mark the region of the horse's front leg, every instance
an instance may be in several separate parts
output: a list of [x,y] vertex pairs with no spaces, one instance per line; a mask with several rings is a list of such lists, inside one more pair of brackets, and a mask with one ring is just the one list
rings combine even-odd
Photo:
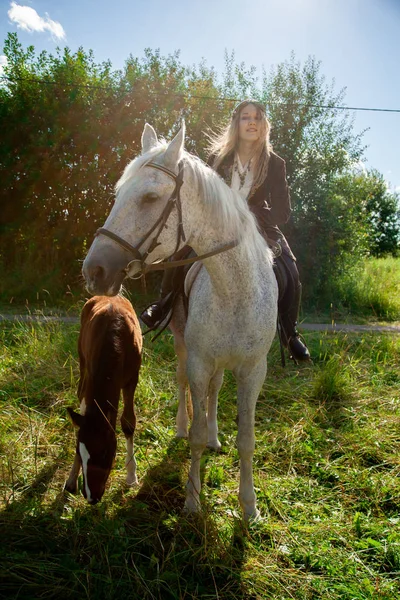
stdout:
[[129,384],[122,390],[123,394],[124,406],[123,412],[121,416],[121,427],[126,439],[126,460],[125,464],[127,472],[126,479],[127,485],[131,486],[139,484],[136,471],[137,466],[134,454],[134,447],[133,438],[136,425],[136,417],[134,409],[134,395],[138,381],[138,374],[135,374]]
[[191,427],[189,433],[189,441],[191,452],[191,462],[188,481],[187,485],[186,498],[184,510],[190,513],[200,511],[200,493],[201,489],[200,468],[200,464],[202,455],[207,443],[207,429],[206,406],[209,383],[211,376],[212,370],[207,368],[198,358],[189,356],[187,363],[187,372],[190,384],[193,406],[193,418]]
[[189,421],[192,417],[192,401],[186,372],[187,350],[184,338],[184,334],[186,322],[186,313],[181,299],[178,299],[177,303],[174,309],[173,317],[170,323],[169,327],[174,336],[174,347],[177,357],[178,362],[176,371],[178,387],[178,409],[176,419],[176,436],[179,438],[188,438]]
[[177,368],[177,377],[179,401],[176,419],[176,436],[179,438],[188,438],[189,417],[193,416],[188,412],[192,413],[192,403],[186,370],[187,351],[183,340],[175,339],[175,349],[178,361]]
[[237,444],[240,461],[240,470],[239,501],[241,505],[245,521],[256,520],[260,517],[260,513],[256,505],[256,497],[254,489],[252,464],[255,446],[255,435],[254,431],[255,419],[255,408],[258,397],[265,379],[267,367],[265,358],[252,369],[249,369],[247,364],[245,368],[238,369],[235,373],[238,385],[238,425]]
[[222,385],[224,372],[223,370],[218,370],[211,379],[209,387],[208,395],[207,418],[208,436],[207,447],[217,451],[221,450],[221,444],[218,438],[217,408],[218,404],[218,394]]

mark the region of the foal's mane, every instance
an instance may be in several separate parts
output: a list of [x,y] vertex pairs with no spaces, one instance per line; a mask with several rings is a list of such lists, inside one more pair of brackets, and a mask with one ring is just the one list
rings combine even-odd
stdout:
[[[198,158],[184,150],[183,155],[184,169],[191,175],[204,203],[205,212],[211,218],[214,225],[218,230],[223,230],[231,239],[240,241],[242,250],[254,257],[261,258],[272,265],[272,255],[259,232],[256,220],[247,203],[237,192],[232,190],[220,177],[217,173]],[[160,142],[148,152],[136,158],[128,164],[116,186],[116,192],[122,194],[128,191],[129,183],[142,167],[157,157],[162,157],[169,144],[165,142]]]

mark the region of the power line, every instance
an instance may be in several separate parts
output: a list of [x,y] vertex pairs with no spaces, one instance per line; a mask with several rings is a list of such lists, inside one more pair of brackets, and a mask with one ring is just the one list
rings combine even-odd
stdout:
[[[295,102],[291,103],[285,102],[269,102],[268,104],[279,106],[294,107],[301,106],[311,108],[318,108],[326,110],[339,110],[358,111],[375,112],[400,113],[400,109],[360,107],[355,107],[328,105],[322,105],[303,102]],[[109,86],[105,86],[88,84],[82,84],[62,83],[53,81],[20,77],[11,78],[7,76],[1,75],[0,79],[8,82],[23,81],[30,83],[38,83],[46,85],[58,85],[64,88],[81,89],[95,89],[109,91],[113,89]],[[238,103],[243,100],[240,98],[231,98],[192,94],[188,95],[165,91],[155,91],[147,90],[148,94],[161,97],[170,96],[176,98],[184,99],[188,100],[193,99],[206,100],[216,102],[227,102]],[[136,92],[133,89],[126,92],[126,95]]]

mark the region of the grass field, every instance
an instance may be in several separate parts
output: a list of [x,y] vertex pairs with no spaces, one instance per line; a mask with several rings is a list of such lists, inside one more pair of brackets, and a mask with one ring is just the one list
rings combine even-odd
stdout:
[[339,304],[347,308],[347,318],[351,320],[362,318],[371,321],[400,321],[400,258],[388,257],[384,258],[371,258],[365,261],[359,276],[351,281],[344,280],[340,292],[341,300]]
[[230,599],[394,599],[400,596],[400,337],[383,334],[306,334],[315,364],[300,368],[291,364],[282,369],[276,342],[270,354],[269,371],[258,405],[256,421],[255,486],[263,520],[247,529],[242,526],[237,496],[238,480],[238,456],[235,447],[236,426],[235,385],[228,372],[220,396],[219,422],[223,449],[218,455],[206,451],[203,461],[203,515],[187,519],[181,512],[189,460],[188,443],[173,436],[176,407],[175,362],[170,334],[165,333],[154,343],[146,339],[142,372],[136,399],[138,422],[135,438],[140,485],[134,489],[125,488],[124,439],[120,434],[117,461],[102,503],[91,508],[81,496],[64,495],[63,488],[74,455],[74,432],[66,414],[66,406],[76,406],[78,326],[51,324],[46,325],[10,324],[1,326],[0,391],[1,412],[0,431],[1,474],[0,495],[0,598],[51,598]]

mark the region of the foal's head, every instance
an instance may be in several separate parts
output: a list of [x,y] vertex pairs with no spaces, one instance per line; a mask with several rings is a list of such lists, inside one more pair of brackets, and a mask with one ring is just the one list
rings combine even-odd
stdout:
[[106,484],[115,459],[117,444],[115,432],[111,425],[102,414],[94,418],[87,415],[82,415],[77,413],[71,409],[68,409],[69,414],[75,426],[78,427],[77,444],[77,452],[81,461],[83,477],[83,495],[90,504],[95,504],[100,501],[104,493]]

